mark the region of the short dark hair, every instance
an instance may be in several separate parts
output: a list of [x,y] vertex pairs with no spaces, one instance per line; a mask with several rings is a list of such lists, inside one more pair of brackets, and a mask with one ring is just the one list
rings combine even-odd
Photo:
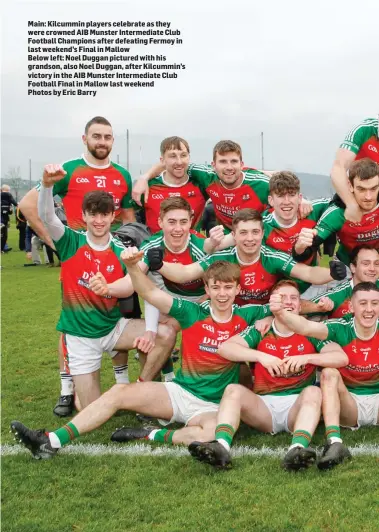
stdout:
[[352,297],[359,291],[366,291],[364,292],[374,291],[378,293],[379,295],[379,289],[376,285],[375,283],[369,282],[361,282],[354,286],[352,293]]
[[355,267],[357,264],[358,256],[360,252],[360,251],[364,250],[375,251],[379,254],[379,249],[367,244],[362,244],[364,245],[357,246],[353,249],[350,255],[350,264],[353,264]]
[[233,141],[229,140],[223,140],[221,141],[220,141],[214,146],[213,151],[213,162],[214,160],[215,162],[217,153],[221,155],[223,155],[230,152],[235,152],[240,156],[241,162],[242,160],[242,151],[241,146],[237,143]]
[[183,210],[189,213],[190,217],[192,217],[193,213],[191,206],[185,198],[179,197],[168,198],[164,199],[160,205],[160,210],[159,214],[160,218],[163,218],[165,214],[166,214],[170,211],[178,209]]
[[360,180],[367,180],[379,175],[379,165],[374,161],[368,158],[363,158],[352,163],[349,169],[349,180],[352,186],[353,185],[354,179],[357,178]]
[[224,282],[236,282],[236,284],[240,284],[240,268],[238,264],[237,264],[222,260],[216,261],[208,267],[203,276],[204,283],[208,285],[210,280],[213,279],[216,283],[217,281]]
[[98,124],[105,125],[112,127],[110,123],[106,118],[100,116],[96,116],[93,118],[88,122],[87,123],[85,127],[85,133],[87,136],[89,128],[94,124]]
[[173,149],[177,150],[181,150],[183,144],[185,147],[189,154],[190,150],[188,142],[184,139],[180,137],[176,136],[175,136],[164,138],[160,145],[160,152],[162,156],[163,156],[166,151]]
[[300,193],[300,181],[298,177],[293,173],[289,171],[282,171],[274,173],[270,179],[269,184],[269,194],[271,195],[274,193],[280,196],[289,193]]
[[254,209],[249,208],[245,208],[245,209],[238,210],[234,215],[232,221],[232,230],[234,231],[239,223],[242,222],[252,221],[256,221],[260,222],[260,223],[263,228],[263,220],[262,216],[260,212]]
[[99,213],[104,214],[113,213],[115,210],[114,200],[112,195],[110,193],[103,191],[92,191],[85,194],[82,205],[82,210],[84,213],[87,212],[91,214],[97,214]]

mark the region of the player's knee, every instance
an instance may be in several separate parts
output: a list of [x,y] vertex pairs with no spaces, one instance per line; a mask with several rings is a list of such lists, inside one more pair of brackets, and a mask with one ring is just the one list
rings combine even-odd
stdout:
[[320,388],[316,386],[309,386],[304,390],[303,395],[303,402],[309,404],[313,405],[316,409],[321,407],[322,399],[322,394]]
[[321,373],[320,383],[321,387],[326,386],[333,385],[337,385],[338,382],[340,378],[340,374],[338,370],[334,368],[324,368]]
[[239,401],[240,401],[243,388],[241,385],[237,384],[229,384],[226,388],[224,392],[224,397],[225,397],[230,400]]
[[123,396],[130,385],[131,384],[114,384],[108,391],[104,393],[103,397],[105,397],[109,402],[113,403],[117,403],[122,396]]
[[163,344],[165,345],[169,345],[173,343],[175,343],[176,336],[176,332],[172,326],[167,324],[160,324],[158,330],[158,337]]

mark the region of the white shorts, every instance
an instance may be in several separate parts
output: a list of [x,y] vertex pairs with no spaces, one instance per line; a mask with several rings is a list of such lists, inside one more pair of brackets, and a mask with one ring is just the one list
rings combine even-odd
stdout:
[[99,338],[88,338],[75,336],[67,334],[64,335],[64,356],[66,369],[73,375],[80,375],[92,373],[100,369],[101,365],[102,355],[105,350],[113,358],[118,352],[113,349],[130,320],[121,317],[117,323],[113,330],[106,336]]
[[364,395],[360,395],[349,392],[357,404],[358,413],[357,426],[352,428],[358,428],[362,426],[373,425],[378,425],[379,403],[379,394]]
[[292,395],[280,395],[282,396],[274,395],[260,395],[258,396],[265,404],[271,413],[273,429],[271,434],[275,434],[281,432],[291,432],[288,427],[288,418],[289,412],[292,407],[298,398],[300,394],[294,394]]
[[173,415],[169,423],[178,422],[187,425],[192,418],[206,412],[217,412],[219,408],[219,404],[202,400],[186,390],[179,385],[173,382],[168,382],[164,384],[169,395],[173,410]]

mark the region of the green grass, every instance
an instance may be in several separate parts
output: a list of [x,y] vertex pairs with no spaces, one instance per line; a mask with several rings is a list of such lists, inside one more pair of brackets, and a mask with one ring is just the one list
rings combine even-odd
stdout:
[[[336,531],[371,531],[379,529],[379,457],[360,456],[331,472],[321,474],[314,468],[302,474],[287,474],[279,468],[279,459],[246,457],[234,459],[234,470],[220,473],[194,461],[191,457],[111,456],[92,457],[66,454],[51,461],[37,462],[28,455],[6,456],[2,458],[2,531],[7,532],[84,532],[138,530],[181,531],[248,531]],[[48,269],[44,267],[24,268],[24,253],[14,251],[2,257],[2,407],[2,440],[4,444],[14,443],[8,429],[10,420],[18,419],[35,428],[55,429],[63,423],[51,413],[59,393],[59,377],[56,350],[59,335],[55,330],[60,304],[59,268]],[[288,445],[289,435],[283,433],[272,438],[243,426],[234,440],[237,445],[278,448]],[[81,438],[80,442],[108,444],[110,432],[122,424],[137,424],[134,415],[126,413],[121,417],[115,417],[100,429]],[[351,446],[378,443],[378,429],[372,428],[355,432],[343,431],[345,442]],[[109,388],[114,382],[111,361],[104,357],[102,377],[103,389]],[[138,375],[138,366],[132,354],[130,360],[132,380]],[[315,445],[322,446],[323,430],[320,425],[314,439]],[[16,248],[16,231],[11,229],[10,242]]]

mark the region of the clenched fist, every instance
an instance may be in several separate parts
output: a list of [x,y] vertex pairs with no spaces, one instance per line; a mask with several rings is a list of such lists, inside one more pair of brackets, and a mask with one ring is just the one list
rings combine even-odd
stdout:
[[274,292],[270,297],[269,303],[270,309],[273,314],[278,312],[284,309],[284,304],[282,298],[282,294],[278,293],[279,292]]
[[138,264],[138,262],[140,262],[144,255],[144,251],[139,251],[137,247],[130,247],[122,251],[121,255],[121,259],[126,265],[127,266],[132,266]]
[[297,240],[294,247],[295,251],[298,255],[301,255],[308,247],[312,246],[314,237],[317,235],[317,231],[313,229],[307,228],[302,228],[300,232]]
[[334,306],[334,302],[328,297],[321,297],[319,301],[317,303],[318,308],[320,312],[330,312],[333,310]]
[[105,278],[101,272],[97,272],[94,276],[91,277],[89,281],[89,285],[92,291],[97,295],[103,297],[109,295],[109,290],[107,282]]
[[67,173],[62,167],[61,165],[57,164],[49,164],[44,167],[43,175],[42,180],[43,185],[45,188],[49,188],[53,186],[57,182],[63,179]]

